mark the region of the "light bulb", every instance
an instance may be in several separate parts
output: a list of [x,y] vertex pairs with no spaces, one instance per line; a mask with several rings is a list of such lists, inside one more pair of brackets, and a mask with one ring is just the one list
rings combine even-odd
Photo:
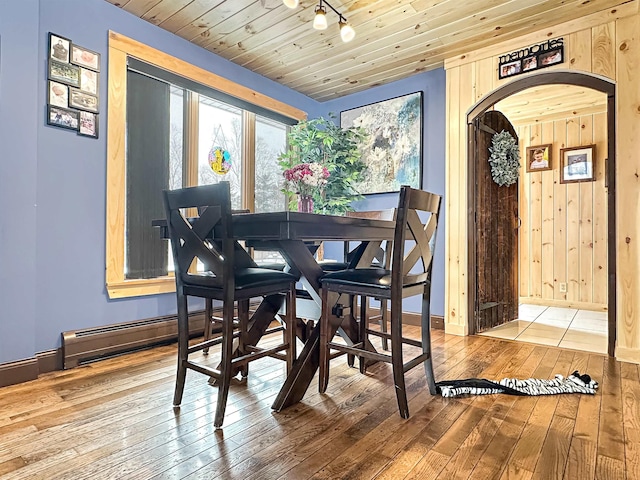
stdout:
[[349,42],[355,38],[356,33],[354,29],[345,21],[340,20],[339,24],[340,28],[340,33],[342,41],[346,43]]
[[315,11],[315,15],[313,23],[313,28],[319,30],[325,30],[327,27],[326,12],[322,6],[318,6]]
[[299,3],[299,0],[283,0],[284,5],[289,8],[293,9],[297,7]]

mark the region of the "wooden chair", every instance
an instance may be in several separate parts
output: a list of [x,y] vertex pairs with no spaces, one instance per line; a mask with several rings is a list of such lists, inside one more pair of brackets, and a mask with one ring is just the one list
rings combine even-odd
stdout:
[[[366,218],[378,220],[394,220],[395,214],[395,208],[391,209],[347,212],[346,216],[358,218]],[[368,322],[376,320],[378,321],[380,328],[383,333],[387,333],[388,329],[388,300],[383,298],[374,298],[379,304],[379,313],[376,315],[369,315]],[[383,249],[382,246],[374,257],[374,262],[373,267],[379,267],[389,269],[392,242],[386,242]],[[383,350],[389,350],[387,337],[382,337],[381,340]],[[348,242],[345,242],[345,251],[349,250]],[[366,297],[368,302],[370,297]],[[368,310],[370,305],[366,305]]]
[[[358,247],[351,249],[351,242],[345,240],[344,245],[344,258],[342,262],[320,262],[320,265],[324,272],[333,272],[348,269],[350,265],[350,261]],[[356,218],[363,218],[377,220],[394,220],[395,208],[391,209],[363,211],[354,211],[346,212],[344,216]],[[388,318],[388,304],[387,300],[379,298],[374,299],[380,303],[378,315],[369,315],[369,321],[377,320],[380,326],[382,332],[387,332]],[[386,242],[384,248],[379,248],[373,259],[372,267],[388,268],[390,263],[390,250],[391,242]],[[388,338],[382,337],[382,346],[384,350],[388,350]],[[354,366],[352,355],[349,355],[349,365]],[[355,313],[355,301],[350,307]],[[365,300],[369,302],[369,296]]]
[[[257,268],[249,255],[233,240],[230,203],[230,191],[228,181],[217,184],[187,188],[163,192],[168,231],[174,259],[178,316],[178,362],[177,377],[174,395],[174,406],[179,406],[182,399],[187,370],[191,369],[212,377],[218,382],[218,394],[214,425],[219,428],[223,422],[232,372],[241,369],[245,375],[247,363],[267,355],[286,361],[289,372],[295,358],[295,276],[279,271]],[[283,343],[267,349],[261,349],[248,341],[249,299],[280,294],[285,295],[286,311]],[[222,333],[220,337],[189,346],[189,324],[187,296],[192,296],[221,301],[223,313],[220,321]],[[190,360],[189,355],[220,343],[222,344],[222,358],[218,370]],[[191,266],[197,258],[205,265],[205,272],[192,271]],[[189,220],[185,214],[185,209],[198,208],[199,217]],[[238,319],[233,318],[236,301],[238,305]],[[234,352],[234,339],[237,339],[237,351]]]
[[[409,414],[404,375],[409,370],[422,363],[424,367],[430,394],[437,394],[432,364],[430,340],[430,294],[432,263],[441,196],[403,186],[400,191],[392,249],[390,269],[377,267],[345,270],[326,274],[321,278],[323,310],[320,325],[320,370],[319,391],[325,392],[328,384],[331,349],[358,356],[360,360],[360,370],[364,373],[366,369],[366,360],[383,361],[392,364],[395,388],[400,415],[407,419]],[[358,342],[350,346],[332,342],[331,333],[336,330],[330,326],[330,317],[334,305],[328,304],[329,292],[348,295],[351,305],[355,296],[361,296],[359,334]],[[422,295],[421,330],[421,341],[402,337],[402,299],[414,295]],[[380,298],[391,302],[390,318],[390,333],[368,329],[366,297]],[[369,334],[391,340],[391,355],[376,352],[369,340]],[[403,347],[405,343],[422,349],[422,353],[407,362],[403,361]],[[349,309],[349,315],[353,315],[353,310]]]

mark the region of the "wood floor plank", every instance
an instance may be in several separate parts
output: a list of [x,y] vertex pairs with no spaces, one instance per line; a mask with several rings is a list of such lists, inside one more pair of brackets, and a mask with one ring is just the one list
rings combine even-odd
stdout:
[[624,454],[626,475],[628,479],[636,478],[640,478],[640,384],[638,374],[638,369],[636,365],[620,363],[621,379],[621,386],[623,398],[624,433],[625,455]]
[[[501,428],[510,411],[516,404],[520,406],[530,404],[532,405],[519,414],[526,420],[528,416],[527,410],[531,409],[536,402],[529,398],[504,395],[493,395],[481,398],[478,402],[494,402],[457,450],[438,478],[469,478],[471,473],[492,443],[496,434]],[[524,349],[517,355],[511,357],[512,361],[502,373],[506,377],[510,377],[515,374],[514,370],[516,367],[523,379],[531,376],[548,350],[541,347],[529,347],[529,349]]]
[[[546,440],[560,396],[555,395],[537,397],[537,401],[519,437],[515,442],[509,458],[506,462],[502,474],[503,478],[515,478],[519,475],[529,478],[533,477],[535,469],[541,457],[541,453]],[[533,374],[537,378],[550,378],[559,371],[565,371],[570,368],[575,352],[556,350],[557,354],[551,351]]]
[[[624,461],[602,455],[598,455],[596,462],[596,471],[595,480],[622,480],[626,479],[625,465]],[[634,477],[629,477],[630,480]]]
[[563,416],[558,416],[554,415],[541,452],[541,458],[538,462],[532,478],[543,480],[563,478],[569,450],[571,436],[575,422]]
[[[413,439],[420,435],[421,431],[427,428],[427,424],[434,420],[427,415],[424,425],[420,419],[409,422],[408,428],[403,429],[395,439],[393,434],[383,445],[381,451],[384,456],[394,457],[393,461],[381,471],[377,478],[396,478],[400,475],[407,474],[421,459],[416,453],[425,447],[419,443],[415,443]],[[509,358],[511,353],[517,352],[524,345],[520,344],[509,344],[505,350],[504,345],[498,343],[487,349],[482,361],[474,362],[460,362],[457,367],[448,372],[447,379],[490,375]],[[451,457],[431,450],[431,458],[426,462],[432,466],[429,475],[435,475],[434,466],[439,464],[442,459]],[[456,429],[453,433],[450,429],[446,432],[452,436],[447,442],[457,444],[456,435],[460,436],[460,429]],[[464,414],[456,419],[455,426],[465,425]],[[456,399],[456,402],[467,404],[464,400]],[[375,456],[378,451],[373,451],[370,455]],[[407,451],[408,445],[413,447]],[[438,443],[441,439],[435,438]],[[463,431],[465,427],[460,427]]]
[[[552,419],[558,399],[556,396],[546,396],[544,397],[534,397],[535,404],[523,428],[519,438],[515,442],[506,466],[500,478],[504,479],[523,478],[531,478],[540,452]],[[549,378],[558,360],[560,351],[553,349],[549,349],[540,365],[534,374],[535,378]]]
[[[580,400],[580,395],[562,395],[559,399],[555,414],[559,416],[563,416],[570,419],[575,419],[577,414],[578,407]],[[588,353],[580,352],[576,352],[573,360],[568,370],[566,371],[557,371],[556,373],[565,377],[576,371],[583,373],[588,371],[588,361],[590,356]]]
[[[598,446],[597,453],[599,457],[615,459],[624,462],[624,436],[621,430],[624,421],[623,414],[620,369],[620,363],[613,359],[609,358],[605,362],[603,371],[602,386],[602,395],[601,414],[599,420],[599,425]],[[617,471],[616,467],[613,471]]]
[[[487,454],[482,457],[472,473],[472,478],[482,479],[487,478],[513,477],[516,473],[528,478],[532,478],[539,458],[545,443],[559,397],[555,396],[529,397],[526,402],[519,402],[504,422],[504,427],[499,430],[487,449]],[[551,378],[556,371],[564,371],[569,368],[574,357],[574,352],[561,352],[557,355],[548,349],[538,367],[530,375],[535,378]]]
[[[539,399],[535,397],[512,397],[502,394],[499,401],[509,408],[500,426],[495,429],[495,433],[486,445],[478,446],[482,451],[474,468],[463,470],[469,473],[466,478],[499,478],[509,463],[508,460],[523,431],[528,420]],[[546,348],[536,347],[520,366],[514,365],[519,374],[515,375],[514,371],[507,372],[511,376],[517,376],[517,378],[546,378],[550,369],[557,365],[557,357]]]
[[[381,472],[381,478],[394,478],[400,472],[407,472],[407,478],[435,478],[446,465],[459,446],[475,427],[478,420],[482,418],[492,403],[493,397],[470,397],[455,400],[468,405],[467,409],[463,411],[452,426],[438,439],[433,448],[420,458],[400,452],[395,460]],[[521,344],[507,344],[501,355],[493,357],[494,349],[487,350],[488,355],[485,362],[477,364],[478,372],[470,371],[465,371],[463,377],[471,377],[478,376],[484,378],[495,378],[511,364],[513,356],[524,350],[529,352],[531,347]],[[499,344],[500,348],[506,344]],[[408,460],[413,460],[412,464]]]
[[[353,444],[347,449],[335,460],[328,465],[319,475],[315,475],[314,478],[337,478],[337,476],[350,479],[363,478],[371,478],[370,472],[385,465],[379,462],[381,458],[391,459],[397,452],[387,448],[381,449],[382,445],[387,445],[389,439],[393,437],[399,431],[406,432],[406,424],[417,425],[415,432],[420,427],[422,418],[418,415],[416,419],[412,418],[411,422],[403,421],[398,416],[391,416],[359,442]],[[465,374],[473,376],[476,372],[476,368],[472,367]],[[379,442],[382,435],[387,439],[384,443]],[[462,420],[462,416],[456,421],[456,426]],[[448,372],[447,378],[455,372]],[[410,405],[412,412],[415,408]],[[478,363],[478,372],[480,367]]]
[[[585,395],[579,396],[579,404],[576,414],[576,418],[565,474],[566,478],[594,478],[596,465],[600,409],[601,409],[602,392],[598,391],[594,396]],[[594,378],[602,379],[604,361],[604,355],[590,355],[587,367],[585,371]]]
[[[358,451],[366,453],[371,446],[366,442],[373,439],[374,445],[380,445],[379,439],[381,434],[392,434],[403,422],[400,417],[392,414],[397,410],[391,375],[391,369],[389,365],[380,365],[381,369],[386,372],[386,381],[379,398],[385,400],[379,407],[369,411],[366,417],[335,437],[321,448],[317,449],[308,449],[309,445],[305,445],[302,449],[288,449],[295,455],[287,454],[279,456],[271,462],[268,468],[256,472],[248,478],[276,478],[284,473],[288,478],[299,478],[303,475],[309,476],[313,474],[318,478],[332,478],[337,469],[342,477],[348,477],[347,469],[342,466],[345,460],[351,465],[358,464],[363,453],[351,454],[350,447],[355,444],[359,445]],[[426,382],[422,368],[416,368],[407,375],[407,392],[410,408],[414,413],[418,409],[428,408],[432,401],[440,398],[430,396],[426,390]],[[439,349],[434,349],[434,356],[436,360],[434,364],[436,376],[444,374],[442,367],[442,358]],[[342,455],[338,455],[329,467],[325,466],[331,451],[343,451]],[[294,466],[298,463],[304,464],[304,474]],[[300,463],[306,452],[309,456]],[[293,467],[293,471],[286,472]],[[314,455],[319,452],[319,456]]]
[[[358,480],[457,478],[491,479],[573,478],[626,479],[640,478],[640,382],[637,365],[626,364],[598,355],[484,337],[459,337],[433,331],[434,368],[438,379],[525,377],[549,378],[556,373],[566,375],[574,369],[590,373],[601,384],[597,395],[561,395],[544,397],[478,396],[443,398],[427,394],[423,370],[417,367],[406,375],[411,417],[404,421],[398,414],[389,365],[374,365],[365,376],[347,366],[345,356],[332,361],[328,393],[318,394],[315,381],[302,402],[275,414],[270,407],[285,377],[284,363],[267,358],[252,364],[248,380],[232,384],[223,430],[215,430],[212,425],[217,388],[207,384],[207,377],[189,371],[183,402],[178,411],[171,406],[175,377],[175,345],[164,346],[97,362],[67,371],[52,372],[28,383],[0,388],[0,480],[61,480],[223,478],[250,480],[278,478],[297,480],[312,478]],[[216,364],[220,353],[214,348],[205,363]],[[407,327],[407,335],[417,334],[417,328]]]

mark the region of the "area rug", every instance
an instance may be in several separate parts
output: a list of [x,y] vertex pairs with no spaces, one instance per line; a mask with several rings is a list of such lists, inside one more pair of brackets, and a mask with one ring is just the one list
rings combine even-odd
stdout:
[[443,397],[455,397],[465,395],[484,395],[501,393],[522,396],[554,395],[558,394],[577,393],[594,395],[598,387],[598,383],[587,374],[581,374],[575,371],[567,377],[558,374],[551,380],[531,378],[527,379],[505,378],[497,382],[485,379],[472,378],[468,379],[440,381],[436,385],[439,392]]

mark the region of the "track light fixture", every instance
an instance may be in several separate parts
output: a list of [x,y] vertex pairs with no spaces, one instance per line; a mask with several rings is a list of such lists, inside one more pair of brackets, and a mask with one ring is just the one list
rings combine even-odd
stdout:
[[[325,6],[330,8],[339,18],[339,22],[338,23],[340,31],[340,35],[343,42],[349,42],[354,39],[356,32],[348,23],[346,18],[341,14],[330,4],[325,0],[319,0],[318,6],[315,9],[315,14],[313,22],[313,28],[319,30],[326,30],[328,25],[326,15],[326,10]],[[289,8],[295,8],[299,5],[299,0],[283,0],[283,3]]]
[[327,23],[326,14],[326,10],[322,6],[322,0],[320,0],[320,4],[316,7],[315,12],[313,23],[313,28],[317,30],[323,30],[327,29],[328,24]]

